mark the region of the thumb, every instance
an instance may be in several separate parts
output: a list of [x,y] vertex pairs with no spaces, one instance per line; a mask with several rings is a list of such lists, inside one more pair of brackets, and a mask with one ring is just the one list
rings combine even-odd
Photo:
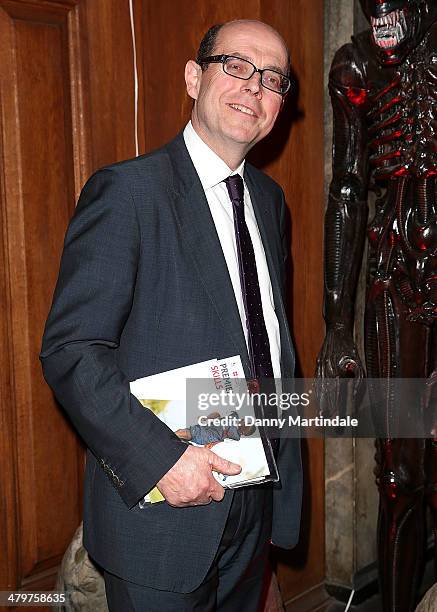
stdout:
[[213,470],[223,474],[230,475],[235,475],[241,472],[241,466],[228,460],[224,459],[215,453],[210,450],[208,458],[208,462]]

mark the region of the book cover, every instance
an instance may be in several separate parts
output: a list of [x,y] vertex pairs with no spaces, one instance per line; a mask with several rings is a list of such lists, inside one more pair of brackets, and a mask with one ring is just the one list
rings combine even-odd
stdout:
[[[254,423],[254,413],[250,405],[235,407],[226,401],[212,410],[206,410],[203,415],[199,410],[187,409],[186,392],[187,380],[202,379],[202,392],[211,393],[248,394],[240,355],[222,359],[213,359],[136,380],[130,383],[131,391],[145,408],[150,410],[182,439],[194,445],[205,446],[224,458],[241,465],[242,469],[239,475],[230,476],[213,472],[214,476],[221,485],[227,488],[233,488],[252,484],[278,480],[278,474],[270,443]],[[165,500],[156,487],[139,502],[140,507]]]

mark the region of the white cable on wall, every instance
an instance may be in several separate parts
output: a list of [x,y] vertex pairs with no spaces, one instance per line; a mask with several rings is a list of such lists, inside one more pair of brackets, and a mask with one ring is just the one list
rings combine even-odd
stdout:
[[351,606],[355,591],[354,588],[351,592],[350,596],[348,601],[344,612],[348,612],[350,607]]
[[139,155],[138,134],[138,79],[137,62],[136,49],[135,28],[134,17],[133,4],[133,0],[129,0],[130,19],[132,40],[133,57],[134,77],[134,129],[135,149],[135,153],[137,157]]

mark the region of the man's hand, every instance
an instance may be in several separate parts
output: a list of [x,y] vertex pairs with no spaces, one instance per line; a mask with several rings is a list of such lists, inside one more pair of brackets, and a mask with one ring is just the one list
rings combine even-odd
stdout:
[[176,463],[161,479],[157,484],[157,487],[170,505],[178,507],[204,505],[213,501],[221,501],[224,496],[224,489],[216,480],[212,474],[212,470],[228,475],[235,475],[241,472],[241,466],[226,460],[220,457],[206,448],[196,447],[190,445]]

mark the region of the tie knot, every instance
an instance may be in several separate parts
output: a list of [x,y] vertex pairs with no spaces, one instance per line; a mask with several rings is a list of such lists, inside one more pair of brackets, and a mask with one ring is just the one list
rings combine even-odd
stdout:
[[225,179],[225,181],[230,198],[233,203],[240,203],[244,202],[244,186],[242,177],[238,174],[233,175]]

